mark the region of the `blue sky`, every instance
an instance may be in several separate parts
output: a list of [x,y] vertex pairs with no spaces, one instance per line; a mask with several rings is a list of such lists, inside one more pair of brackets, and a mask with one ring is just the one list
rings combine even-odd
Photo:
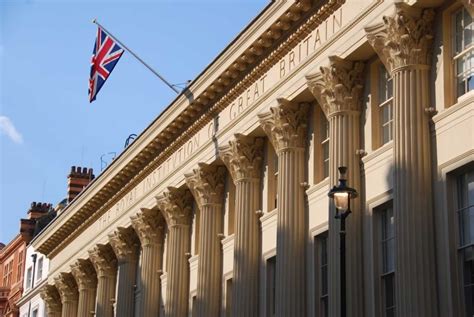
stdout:
[[100,156],[110,161],[110,152],[121,153],[128,135],[141,133],[166,106],[175,98],[176,94],[129,54],[125,53],[93,103],[89,105],[87,93],[90,60],[97,27],[90,22],[94,17],[172,83],[181,83],[196,77],[267,4],[269,0],[139,1],[85,0],[81,1],[57,0],[0,0],[0,242],[7,243],[19,232],[19,220],[26,217],[30,203],[34,201],[48,202],[55,205],[66,196],[68,171],[72,165],[92,167],[97,177],[101,170]]

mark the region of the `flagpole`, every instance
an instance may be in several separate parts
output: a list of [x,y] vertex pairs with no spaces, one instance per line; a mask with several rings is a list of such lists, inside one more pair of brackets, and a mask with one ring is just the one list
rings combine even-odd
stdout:
[[114,36],[105,28],[100,24],[98,23],[96,19],[93,19],[93,21],[91,21],[102,29],[112,38],[131,54],[140,62],[152,72],[176,93],[179,94],[180,92],[164,78],[156,71],[146,63],[138,56],[125,45]]

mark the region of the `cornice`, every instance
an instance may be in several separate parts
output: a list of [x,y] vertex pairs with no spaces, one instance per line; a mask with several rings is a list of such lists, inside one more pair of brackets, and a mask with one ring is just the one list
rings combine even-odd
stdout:
[[329,0],[324,3],[313,6],[310,0],[280,1],[272,3],[194,82],[141,134],[129,148],[125,151],[68,206],[33,242],[35,249],[51,258],[108,210],[128,192],[160,165],[192,136],[208,123],[234,99],[238,96],[263,74],[267,71],[297,43],[303,40],[316,27],[344,3],[344,0]]

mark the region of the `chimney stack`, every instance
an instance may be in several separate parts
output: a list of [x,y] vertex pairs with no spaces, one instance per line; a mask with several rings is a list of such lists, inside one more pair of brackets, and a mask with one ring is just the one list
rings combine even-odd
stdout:
[[34,235],[35,228],[37,220],[47,214],[52,210],[52,204],[48,203],[32,202],[29,210],[28,211],[28,219],[20,219],[20,233],[25,241],[29,243]]
[[94,179],[93,168],[79,167],[72,166],[70,174],[68,176],[68,185],[67,202],[70,203],[83,189],[85,187]]

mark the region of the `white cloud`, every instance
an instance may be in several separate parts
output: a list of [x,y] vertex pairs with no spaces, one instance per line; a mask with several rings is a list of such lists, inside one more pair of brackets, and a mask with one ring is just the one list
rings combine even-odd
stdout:
[[18,132],[13,124],[9,118],[5,116],[0,116],[0,131],[5,134],[14,142],[18,144],[19,144],[23,143],[23,139],[22,135]]

